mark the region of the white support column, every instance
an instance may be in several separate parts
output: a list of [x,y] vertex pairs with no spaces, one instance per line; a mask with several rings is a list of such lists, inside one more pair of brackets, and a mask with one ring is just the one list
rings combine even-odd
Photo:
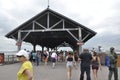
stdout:
[[35,21],[33,21],[33,27],[32,25],[34,31],[35,27]]
[[49,25],[49,12],[47,15],[47,28],[48,30],[50,26]]
[[63,30],[65,27],[65,20],[63,20]]
[[[81,43],[82,39],[82,35],[81,28],[79,28],[79,33],[78,31],[79,36],[79,40]],[[79,54],[83,53],[82,52],[82,45],[79,45]]]
[[21,37],[21,33],[19,29],[18,34],[18,39],[16,44],[18,47],[18,51],[21,50],[21,43],[22,45]]

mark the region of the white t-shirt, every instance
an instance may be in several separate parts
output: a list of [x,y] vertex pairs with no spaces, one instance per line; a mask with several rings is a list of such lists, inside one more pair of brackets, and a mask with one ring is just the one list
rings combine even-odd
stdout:
[[51,56],[53,58],[57,58],[57,55],[54,51]]

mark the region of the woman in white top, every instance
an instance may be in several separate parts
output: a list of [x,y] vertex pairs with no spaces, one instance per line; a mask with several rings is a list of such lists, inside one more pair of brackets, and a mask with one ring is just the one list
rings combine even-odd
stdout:
[[55,68],[57,57],[57,55],[55,51],[54,51],[51,56],[52,62],[53,63],[52,67]]

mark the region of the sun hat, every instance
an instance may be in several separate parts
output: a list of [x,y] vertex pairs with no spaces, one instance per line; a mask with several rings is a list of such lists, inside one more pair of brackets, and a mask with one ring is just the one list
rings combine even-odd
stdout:
[[18,56],[23,56],[27,59],[29,59],[29,55],[28,52],[24,51],[26,50],[21,50],[15,55]]

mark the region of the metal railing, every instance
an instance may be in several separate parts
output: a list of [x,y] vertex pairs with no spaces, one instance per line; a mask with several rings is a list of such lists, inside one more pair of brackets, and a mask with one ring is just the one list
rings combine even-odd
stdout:
[[14,55],[5,55],[4,58],[4,64],[12,64],[18,62],[17,57]]

